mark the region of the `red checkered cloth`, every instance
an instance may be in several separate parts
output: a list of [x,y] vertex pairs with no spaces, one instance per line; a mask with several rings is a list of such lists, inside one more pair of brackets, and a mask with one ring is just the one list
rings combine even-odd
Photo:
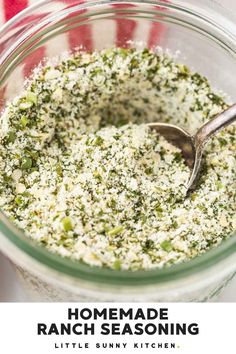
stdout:
[[38,0],[0,0],[1,6],[0,11],[1,9],[1,14],[0,19],[2,23],[1,24],[7,21],[14,16],[19,12],[24,9],[29,5],[34,3]]
[[[0,26],[7,21],[24,9],[28,6],[35,4],[41,0],[0,0]],[[127,32],[129,33],[129,38],[132,38],[132,32],[133,34],[139,29],[135,27],[134,21],[121,20],[117,20],[116,38],[116,42],[118,46],[123,44],[121,42]],[[149,31],[149,35],[147,39],[147,45],[151,46],[158,43],[158,38],[160,38],[163,33],[163,25],[155,23],[154,22]],[[70,0],[57,0],[58,4],[62,5],[70,2]],[[77,2],[86,2],[86,0],[80,0]],[[113,5],[116,6],[123,6],[121,5]],[[166,0],[167,3],[170,0]],[[75,3],[75,0],[72,2]]]

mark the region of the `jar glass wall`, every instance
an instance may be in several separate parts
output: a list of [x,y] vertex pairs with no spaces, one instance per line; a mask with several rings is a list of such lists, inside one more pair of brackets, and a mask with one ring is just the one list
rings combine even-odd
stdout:
[[[214,87],[225,92],[232,101],[236,101],[236,92],[233,72],[236,68],[236,22],[228,12],[212,1],[126,1],[77,1],[65,0],[59,2],[46,0],[26,10],[7,23],[1,30],[0,44],[1,48],[0,63],[0,98],[1,108],[21,91],[25,76],[29,77],[36,66],[46,58],[54,57],[66,51],[81,48],[88,50],[132,46],[153,48],[158,46],[178,55],[178,61],[187,65],[192,69],[206,76]],[[233,276],[236,270],[236,235],[225,241],[218,247],[186,263],[159,270],[127,272],[93,267],[66,259],[49,252],[24,236],[22,232],[17,229],[1,214],[0,231],[0,248],[13,262],[27,287],[39,300],[64,301],[76,300],[99,301],[202,301],[213,299]]]

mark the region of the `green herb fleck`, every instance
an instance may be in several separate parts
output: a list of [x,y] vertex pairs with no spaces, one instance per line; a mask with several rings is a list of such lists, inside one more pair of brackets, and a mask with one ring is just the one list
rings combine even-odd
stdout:
[[27,117],[23,115],[20,120],[22,126],[25,127],[26,127],[29,121],[28,121]]
[[16,196],[15,198],[15,202],[18,206],[21,205],[22,201],[22,198],[20,196]]
[[112,229],[107,232],[108,236],[115,236],[121,233],[124,229],[122,226],[118,226]]
[[70,217],[66,217],[62,219],[62,223],[64,231],[68,232],[69,231],[73,230],[73,227],[72,222]]
[[170,241],[164,240],[166,241],[164,241],[160,244],[161,248],[167,252],[168,252],[172,251],[173,247]]
[[118,259],[117,258],[113,264],[113,268],[116,270],[121,270],[121,266],[122,264],[121,260]]
[[16,137],[16,133],[13,131],[9,131],[8,135],[7,136],[7,142],[9,143],[13,143],[15,141]]
[[37,103],[37,98],[36,94],[32,92],[28,92],[25,100],[27,103],[33,103],[31,104],[36,105]]
[[102,145],[104,141],[102,137],[98,136],[97,136],[93,143],[94,146],[101,146]]
[[32,159],[28,157],[23,157],[21,161],[21,169],[26,170],[30,169],[32,166]]
[[174,155],[174,161],[178,163],[182,161],[183,159],[183,157],[181,153],[179,152],[175,152]]

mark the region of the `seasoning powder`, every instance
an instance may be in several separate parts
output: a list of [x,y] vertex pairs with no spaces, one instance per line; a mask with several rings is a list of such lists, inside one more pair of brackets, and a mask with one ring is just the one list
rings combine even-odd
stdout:
[[223,99],[212,91],[207,79],[196,73],[191,73],[186,66],[175,63],[173,59],[165,54],[155,53],[148,50],[124,49],[110,49],[90,54],[81,52],[60,58],[37,69],[21,95],[8,105],[1,117],[0,134],[0,206],[11,221],[24,231],[26,236],[36,240],[50,250],[63,256],[82,261],[90,265],[125,270],[147,269],[175,264],[192,258],[219,244],[224,239],[230,236],[236,227],[236,153],[236,129],[234,125],[221,132],[208,143],[204,159],[204,166],[198,188],[191,195],[186,195],[186,185],[191,173],[179,150],[147,127],[145,123],[161,121],[174,123],[193,133],[205,122],[228,106]]

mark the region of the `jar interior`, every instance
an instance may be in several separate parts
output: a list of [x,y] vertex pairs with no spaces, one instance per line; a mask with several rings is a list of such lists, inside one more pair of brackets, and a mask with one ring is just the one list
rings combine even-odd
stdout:
[[[120,6],[111,3],[110,5],[99,5],[85,9],[78,4],[55,14],[49,15],[44,18],[44,23],[40,22],[26,26],[25,33],[17,33],[9,41],[8,46],[5,50],[5,56],[0,70],[1,86],[0,96],[1,108],[4,108],[7,101],[11,100],[21,92],[25,78],[30,77],[33,69],[43,62],[45,58],[53,58],[67,51],[74,51],[80,48],[86,51],[99,50],[114,47],[120,47],[153,48],[160,47],[165,51],[169,51],[177,57],[176,61],[187,65],[190,69],[207,77],[213,87],[221,90],[229,96],[228,101],[236,101],[236,96],[234,78],[232,74],[236,65],[235,53],[227,38],[226,42],[221,31],[202,19],[180,10],[167,6],[158,6],[136,3],[132,5],[124,3]],[[141,92],[143,97],[149,94],[140,88],[133,96],[127,96],[127,102],[118,102],[120,108],[129,109],[130,101],[134,102]],[[147,115],[148,105],[142,112],[144,122]],[[111,114],[109,105],[107,109],[107,115]],[[132,108],[129,113],[132,117]],[[159,107],[157,102],[156,112]]]

